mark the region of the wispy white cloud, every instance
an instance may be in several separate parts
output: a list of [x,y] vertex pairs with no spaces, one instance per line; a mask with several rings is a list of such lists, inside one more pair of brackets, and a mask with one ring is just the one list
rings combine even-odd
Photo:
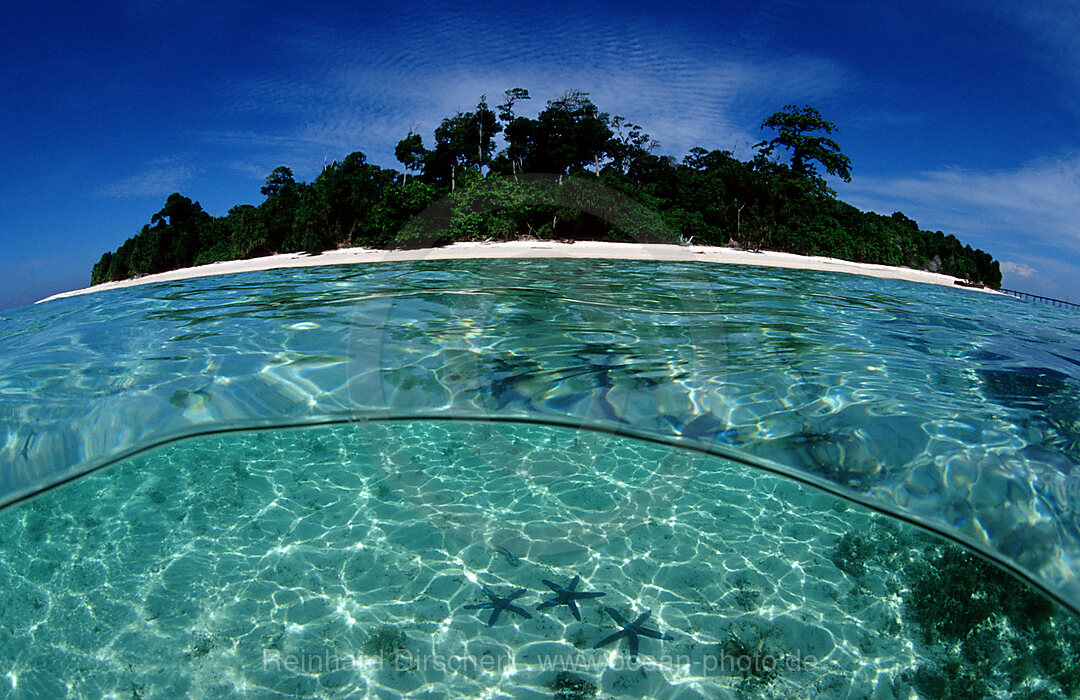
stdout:
[[237,172],[254,179],[262,179],[269,175],[275,166],[266,167],[266,165],[242,160],[233,160],[226,165],[231,170]]
[[963,231],[986,240],[1001,234],[1012,234],[1021,231],[1041,242],[1080,254],[1080,180],[1080,157],[1035,162],[1019,169],[987,172],[959,169],[946,169],[899,177],[862,177],[840,188],[842,196],[862,208],[888,213],[900,209],[915,217],[925,226]]
[[160,197],[180,190],[192,179],[194,172],[190,166],[173,160],[160,160],[152,163],[144,170],[103,186],[96,191],[99,196],[114,198]]
[[1000,263],[1002,274],[1015,275],[1024,278],[1032,277],[1037,274],[1037,270],[1029,265],[1023,263],[1019,263],[1011,261],[1005,261]]
[[1015,0],[1005,3],[989,3],[987,9],[1014,18],[1033,40],[1038,49],[1032,53],[1034,58],[1044,63],[1047,68],[1060,75],[1069,82],[1077,97],[1080,97],[1080,5],[1073,0],[1043,0],[1039,2],[1029,2],[1025,0]]
[[1080,277],[1080,260],[1066,255],[1054,254],[1048,255],[1034,249],[1027,252],[1012,254],[1010,260],[1001,263],[1004,287],[1022,290],[1054,298],[1080,303],[1080,296],[1073,281]]
[[1067,289],[1067,281],[1080,278],[1080,156],[1034,162],[1018,169],[986,172],[955,168],[924,172],[912,176],[890,177],[863,177],[837,187],[842,198],[860,208],[886,214],[900,210],[917,220],[923,228],[944,230],[975,246],[984,248],[1005,262],[1001,267],[1007,281],[1020,279],[1033,291],[1066,298],[1076,295]]
[[522,31],[517,13],[493,13],[481,20],[429,5],[423,11],[380,19],[388,24],[350,33],[331,27],[305,27],[282,39],[284,53],[301,56],[302,74],[278,77],[257,76],[217,88],[239,117],[261,116],[275,128],[251,133],[253,147],[260,139],[265,148],[281,150],[288,140],[300,150],[327,149],[334,155],[360,148],[377,161],[393,165],[392,148],[414,123],[426,139],[444,116],[473,108],[482,93],[492,106],[502,100],[502,90],[519,86],[529,88],[535,99],[520,106],[522,114],[534,114],[549,100],[569,89],[587,90],[600,109],[632,119],[662,141],[662,152],[680,155],[693,146],[735,149],[745,157],[760,136],[755,128],[762,118],[789,102],[822,103],[855,89],[859,79],[835,61],[812,55],[790,54],[751,45],[697,38],[684,26],[663,26],[621,13],[576,22],[554,10],[534,9],[531,21],[546,28],[544,33]]

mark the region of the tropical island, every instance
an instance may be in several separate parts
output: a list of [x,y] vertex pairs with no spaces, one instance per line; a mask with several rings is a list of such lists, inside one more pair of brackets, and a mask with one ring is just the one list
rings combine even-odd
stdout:
[[531,97],[526,89],[506,90],[503,102],[492,109],[483,95],[474,110],[444,118],[435,130],[433,146],[427,149],[421,135],[410,130],[394,149],[402,171],[371,164],[358,151],[325,166],[313,182],[297,182],[288,166],[277,167],[266,177],[261,205],[240,204],[221,217],[212,216],[190,198],[174,192],[141,230],[93,266],[91,285],[214,263],[290,253],[316,254],[343,248],[414,249],[460,242],[534,240],[691,244],[771,251],[920,270],[957,277],[973,286],[1000,287],[1000,265],[989,254],[940,231],[927,231],[899,211],[889,216],[862,211],[837,199],[820,171],[850,181],[851,161],[830,136],[837,128],[812,107],[790,105],[763,120],[761,127],[772,135],[756,145],[753,159],[741,162],[729,151],[694,148],[681,160],[657,153],[660,145],[632,121],[600,111],[585,92],[574,91],[547,102],[535,119],[517,115],[514,110]]

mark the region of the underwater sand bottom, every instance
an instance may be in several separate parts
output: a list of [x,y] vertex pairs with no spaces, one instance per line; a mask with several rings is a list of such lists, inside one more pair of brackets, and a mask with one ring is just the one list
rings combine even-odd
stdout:
[[[432,422],[265,432],[183,442],[126,462],[0,514],[0,655],[9,697],[124,695],[130,697],[590,697],[664,698],[809,697],[910,697],[906,678],[926,653],[902,622],[895,574],[872,563],[857,580],[837,568],[831,557],[842,534],[897,528],[879,516],[725,460],[605,435],[543,427]],[[592,646],[617,629],[604,606],[630,619],[649,609],[648,626],[675,637],[671,642],[642,637],[639,664],[630,661],[625,640],[597,650]],[[579,590],[606,592],[601,599],[581,601],[581,622],[564,606],[535,610],[549,594],[541,579],[564,583],[579,574]],[[488,612],[462,609],[485,600],[480,583],[503,595],[520,586],[529,592],[516,601],[532,613],[532,620],[507,612],[488,628]]]

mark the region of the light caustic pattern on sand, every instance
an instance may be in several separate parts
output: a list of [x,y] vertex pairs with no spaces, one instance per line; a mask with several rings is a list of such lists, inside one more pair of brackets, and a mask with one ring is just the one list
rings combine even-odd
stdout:
[[[897,560],[921,556],[931,539],[799,485],[725,460],[601,433],[544,426],[427,421],[236,434],[180,443],[127,462],[0,513],[0,661],[17,696],[132,694],[143,697],[315,695],[442,696],[544,697],[565,670],[609,696],[671,698],[737,697],[738,692],[786,697],[858,695],[884,684],[900,693],[937,652],[902,617]],[[892,560],[868,559],[857,578],[837,567],[837,542],[849,532],[889,539]],[[630,660],[626,645],[592,648],[616,630],[608,606],[629,621],[649,609],[648,625],[673,639],[640,638],[639,666]],[[605,592],[603,599],[580,601],[580,622],[563,606],[536,610],[551,593],[543,579],[566,583],[579,574],[580,590]],[[504,596],[517,587],[528,591],[514,601],[532,614],[531,619],[505,613],[489,628],[489,612],[464,609],[485,600],[481,584]],[[695,481],[672,490],[663,475],[691,471]],[[754,653],[773,666],[750,666]]]

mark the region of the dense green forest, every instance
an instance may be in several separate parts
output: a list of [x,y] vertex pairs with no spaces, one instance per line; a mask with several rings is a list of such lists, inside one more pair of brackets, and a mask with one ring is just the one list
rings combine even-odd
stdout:
[[657,153],[659,146],[638,124],[600,111],[584,92],[570,92],[548,102],[534,120],[514,112],[530,94],[516,87],[493,110],[483,96],[474,110],[442,119],[429,149],[420,134],[409,132],[394,149],[403,171],[372,165],[360,151],[325,166],[313,182],[296,182],[289,167],[277,167],[266,179],[260,205],[236,205],[224,216],[214,218],[189,198],[174,192],[139,232],[113,252],[106,252],[92,270],[91,285],[211,262],[289,252],[315,253],[341,247],[405,248],[438,245],[460,240],[508,240],[529,236],[545,239],[689,243],[774,250],[937,271],[997,288],[1002,280],[998,264],[989,254],[962,244],[955,236],[920,229],[916,222],[899,212],[886,216],[861,211],[837,199],[819,170],[850,181],[851,162],[829,136],[836,128],[813,108],[791,105],[763,120],[762,129],[770,138],[756,145],[753,159],[741,162],[729,151],[694,148],[681,160]]

